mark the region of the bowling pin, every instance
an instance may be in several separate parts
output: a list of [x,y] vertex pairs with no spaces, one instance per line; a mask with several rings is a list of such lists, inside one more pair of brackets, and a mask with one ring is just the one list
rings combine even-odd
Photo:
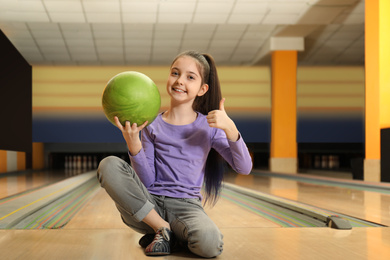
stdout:
[[334,156],[333,155],[329,155],[328,160],[328,165],[329,169],[333,169],[334,167]]
[[87,156],[84,155],[83,158],[83,163],[82,161],[83,165],[83,170],[84,172],[87,171],[87,166],[88,166],[87,162],[88,164],[87,160]]
[[323,169],[329,168],[328,167],[328,156],[324,155],[322,155],[321,161],[321,165]]
[[319,155],[317,155],[315,156],[314,167],[316,168],[320,168],[321,166],[321,159]]
[[97,169],[97,156],[94,156],[93,163],[93,168],[96,169]]
[[339,167],[339,156],[335,156],[334,161],[334,166],[337,170]]
[[88,170],[91,170],[92,168],[92,156],[88,156]]
[[73,155],[73,169],[76,170],[77,168],[77,156]]

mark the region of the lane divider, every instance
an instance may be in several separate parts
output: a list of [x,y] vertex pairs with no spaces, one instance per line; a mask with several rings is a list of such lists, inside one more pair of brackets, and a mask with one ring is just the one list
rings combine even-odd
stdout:
[[[284,212],[280,214],[278,213],[279,219],[283,219],[283,223],[282,226],[303,226],[302,223],[308,220],[311,224],[314,223],[318,226],[326,226],[337,229],[343,229],[348,230],[352,229],[352,226],[357,227],[383,227],[386,225],[383,225],[341,214],[309,205],[260,192],[245,188],[232,184],[224,183],[224,189],[235,192],[240,195],[234,197],[246,197],[240,201],[241,200],[235,199],[238,203],[243,204],[248,208],[248,203],[243,203],[242,200],[251,201],[251,209],[254,209],[263,204],[265,208],[270,208],[270,205],[274,205],[275,208],[271,206],[272,210],[267,212],[270,216],[275,217],[272,212]],[[317,225],[316,220],[323,222]],[[308,218],[311,218],[316,221],[313,222]],[[226,192],[221,194],[226,197]],[[286,209],[287,213],[283,210]],[[264,202],[268,203],[270,204],[265,204]]]
[[37,211],[51,203],[56,200],[64,196],[84,183],[93,178],[96,178],[96,173],[97,172],[93,171],[72,177],[37,190],[31,193],[26,196],[21,196],[17,198],[13,198],[11,202],[0,205],[0,228],[7,228],[11,227],[27,216]]
[[81,181],[75,184],[71,184],[62,188],[63,189],[58,190],[40,198],[22,207],[17,209],[10,213],[0,218],[0,221],[20,211],[41,201],[62,191],[81,183]]

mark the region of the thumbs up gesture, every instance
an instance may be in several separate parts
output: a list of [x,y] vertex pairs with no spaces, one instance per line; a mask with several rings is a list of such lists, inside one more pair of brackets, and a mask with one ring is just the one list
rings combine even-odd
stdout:
[[239,134],[235,124],[229,117],[226,112],[224,106],[225,98],[222,98],[219,105],[219,109],[217,110],[210,111],[207,116],[207,121],[210,127],[218,128],[224,130],[228,139],[232,141],[237,141],[239,136]]

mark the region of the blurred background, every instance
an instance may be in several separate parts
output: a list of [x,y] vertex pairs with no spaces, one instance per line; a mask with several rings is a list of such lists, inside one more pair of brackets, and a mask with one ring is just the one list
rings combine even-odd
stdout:
[[273,39],[299,39],[301,43],[297,56],[296,93],[296,135],[298,172],[327,175],[345,178],[363,179],[363,161],[365,154],[365,49],[365,0],[147,0],[143,1],[121,0],[0,0],[0,64],[1,107],[0,172],[4,173],[32,169],[63,169],[68,167],[95,168],[100,159],[113,153],[127,160],[126,147],[121,134],[105,117],[101,105],[101,95],[109,79],[122,71],[133,70],[144,73],[154,80],[162,96],[162,112],[169,106],[165,87],[171,62],[178,53],[192,49],[211,54],[216,60],[227,112],[236,123],[252,154],[255,168],[269,170],[271,134],[272,60]]

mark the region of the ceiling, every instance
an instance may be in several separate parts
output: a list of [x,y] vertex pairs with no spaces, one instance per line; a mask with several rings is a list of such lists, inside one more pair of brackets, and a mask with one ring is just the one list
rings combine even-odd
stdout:
[[181,51],[193,49],[212,54],[218,65],[246,66],[269,64],[270,44],[271,37],[296,37],[303,39],[304,50],[298,52],[298,65],[364,65],[364,0],[104,0],[0,0],[0,28],[31,65],[148,65],[169,65],[173,58]]

